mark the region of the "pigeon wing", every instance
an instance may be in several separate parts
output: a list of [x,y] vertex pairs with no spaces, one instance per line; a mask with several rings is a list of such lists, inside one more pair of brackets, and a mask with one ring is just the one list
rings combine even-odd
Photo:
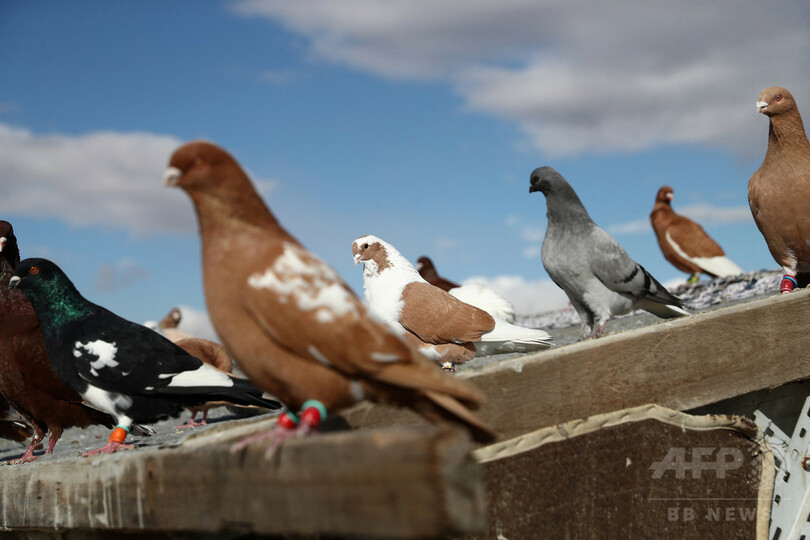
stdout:
[[495,327],[495,320],[486,312],[462,301],[434,286],[424,282],[411,282],[403,291],[404,304],[399,322],[425,342],[436,344],[480,341],[482,335]]

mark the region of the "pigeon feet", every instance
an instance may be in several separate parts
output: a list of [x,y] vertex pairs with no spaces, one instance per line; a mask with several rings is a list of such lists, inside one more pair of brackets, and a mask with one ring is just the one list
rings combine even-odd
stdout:
[[444,362],[441,366],[442,371],[451,372],[455,372],[456,370],[454,366],[451,362]]
[[196,421],[193,416],[189,421],[184,424],[175,427],[175,429],[181,429],[197,427],[203,426],[207,425],[206,417],[199,421]]
[[785,294],[793,291],[797,285],[796,279],[792,276],[786,274],[784,275],[780,285],[780,293]]
[[134,445],[121,443],[120,442],[110,441],[104,446],[95,450],[90,451],[82,453],[82,457],[86,457],[94,455],[107,454],[115,453],[120,450],[128,450],[136,448]]
[[319,402],[312,399],[303,404],[299,417],[288,411],[279,416],[276,426],[264,433],[249,436],[231,446],[231,452],[235,453],[254,443],[271,441],[264,458],[272,456],[278,447],[289,439],[302,437],[316,431],[322,419],[326,417],[326,408]]
[[698,283],[700,278],[699,274],[693,274],[687,279],[687,284],[693,284]]

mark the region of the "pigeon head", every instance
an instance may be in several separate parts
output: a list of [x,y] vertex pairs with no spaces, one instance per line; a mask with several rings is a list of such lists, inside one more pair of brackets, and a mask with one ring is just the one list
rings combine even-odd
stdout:
[[18,288],[27,296],[35,310],[44,330],[54,324],[59,324],[68,319],[85,315],[92,310],[92,305],[83,298],[70,280],[56,264],[46,259],[38,258],[27,258],[18,264],[9,282],[8,288]]
[[7,261],[11,268],[15,268],[19,260],[19,249],[17,244],[17,240],[14,234],[12,225],[9,222],[0,220],[0,256]]
[[169,166],[164,174],[164,183],[169,186],[177,186],[189,191],[216,185],[218,178],[228,175],[221,175],[220,170],[238,166],[232,156],[221,148],[211,143],[203,141],[196,141],[186,144],[177,149],[170,158]]
[[563,176],[550,166],[536,168],[530,175],[530,193],[537,191],[542,192],[546,198],[547,204],[547,215],[550,220],[573,222],[592,222],[592,221],[576,193]]
[[426,280],[430,281],[429,278],[438,278],[438,273],[432,261],[429,257],[425,256],[421,256],[417,261],[416,269]]
[[560,173],[550,166],[546,166],[535,169],[532,173],[530,179],[530,193],[539,191],[547,196],[551,194],[560,194],[565,191],[573,191]]
[[656,197],[656,203],[664,203],[668,205],[674,199],[673,190],[670,186],[662,186],[658,191]]
[[363,263],[367,272],[379,273],[391,266],[391,262],[389,258],[389,254],[391,247],[387,243],[376,237],[371,235],[367,235],[359,238],[354,241],[352,245],[352,251],[355,264]]
[[796,109],[796,104],[792,95],[789,91],[781,87],[770,87],[763,90],[760,94],[757,100],[757,111],[764,114],[769,117],[776,116],[792,110]]
[[63,272],[52,262],[46,259],[36,258],[30,258],[22,261],[17,264],[15,271],[9,283],[9,288],[18,288],[25,291],[47,288],[49,284],[62,278],[66,278]]
[[161,329],[177,328],[180,322],[182,317],[181,312],[179,308],[176,307],[171,310],[167,316],[162,319],[158,325]]

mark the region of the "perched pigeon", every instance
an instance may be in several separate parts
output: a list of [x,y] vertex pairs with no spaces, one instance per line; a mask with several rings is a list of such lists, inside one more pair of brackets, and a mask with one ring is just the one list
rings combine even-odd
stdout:
[[362,263],[365,294],[371,313],[395,331],[419,347],[423,354],[444,365],[463,363],[479,352],[485,354],[500,352],[523,352],[549,348],[551,336],[544,331],[516,326],[493,317],[484,311],[460,300],[425,281],[405,257],[390,244],[371,235],[357,238],[351,245],[355,264]]
[[770,124],[767,151],[762,165],[750,178],[748,186],[749,205],[754,219],[766,242],[772,256],[785,272],[779,289],[784,293],[792,291],[796,286],[804,287],[810,284],[810,218],[807,213],[810,202],[810,146],[796,102],[788,90],[778,87],[769,87],[762,91],[757,101],[757,111],[769,117]]
[[300,415],[282,414],[277,427],[266,435],[245,440],[241,444],[269,438],[277,445],[286,438],[315,430],[328,411],[343,408],[365,399],[409,407],[432,421],[451,420],[465,425],[480,442],[494,439],[494,433],[467,409],[479,403],[483,397],[471,383],[446,375],[382,324],[369,317],[364,306],[336,272],[292,237],[273,216],[238,163],[224,150],[207,142],[193,142],[180,147],[172,156],[165,177],[166,183],[186,190],[196,208],[202,241],[204,284],[208,310],[216,330],[233,359],[254,383],[284,401],[293,410],[300,410]]
[[440,276],[437,271],[431,259],[426,256],[422,256],[417,261],[416,267],[423,279],[432,285],[446,291],[463,302],[467,303],[484,310],[494,317],[513,324],[515,318],[515,309],[511,302],[483,283],[470,282],[463,285],[459,285]]
[[705,232],[701,226],[690,219],[675,213],[670,204],[674,197],[672,187],[664,186],[659,189],[650,218],[660,247],[665,258],[678,269],[690,274],[689,283],[698,282],[700,273],[705,273],[713,277],[726,277],[743,273],[742,269],[725,256],[723,249]]
[[166,337],[173,342],[176,343],[183,339],[194,338],[191,334],[186,333],[179,330],[178,327],[182,318],[182,314],[180,308],[174,307],[157,325],[159,331]]
[[245,381],[231,377],[207,365],[148,328],[126,320],[85,299],[58,266],[46,259],[33,258],[20,261],[9,285],[23,291],[32,303],[40,321],[49,359],[57,375],[90,405],[113,416],[118,424],[107,445],[87,454],[108,453],[131,446],[123,444],[133,422],[147,423],[178,414],[184,406],[201,404],[217,399],[245,405],[256,405],[274,409],[281,408],[280,404],[260,397],[261,392]]
[[594,223],[571,186],[557,171],[550,167],[542,167],[532,171],[530,192],[540,191],[546,196],[548,224],[542,248],[542,262],[551,279],[562,288],[580,316],[585,338],[599,337],[611,316],[625,313],[635,308],[643,309],[660,317],[667,318],[688,315],[682,306],[682,302],[671,294],[640,265],[634,261],[614,239]]
[[23,463],[35,461],[34,450],[48,432],[50,438],[45,454],[52,453],[64,430],[73,427],[85,428],[91,425],[98,424],[112,428],[115,422],[111,416],[84,405],[80,396],[59,380],[49,362],[39,323],[34,309],[24,294],[17,290],[9,290],[8,285],[16,266],[20,259],[18,243],[11,224],[6,221],[0,221],[0,392],[6,399],[33,428],[34,435],[30,444],[18,462]]
[[25,422],[11,418],[12,412],[10,405],[6,399],[0,396],[0,438],[8,439],[21,442],[34,435],[33,428]]

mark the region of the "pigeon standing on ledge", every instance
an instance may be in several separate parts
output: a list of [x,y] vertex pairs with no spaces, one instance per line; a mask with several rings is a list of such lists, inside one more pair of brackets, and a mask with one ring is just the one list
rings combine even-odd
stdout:
[[748,186],[749,205],[754,219],[767,244],[770,253],[783,270],[784,275],[779,288],[782,293],[791,292],[796,286],[804,287],[810,284],[810,216],[807,211],[810,204],[810,146],[797,105],[791,93],[782,87],[769,87],[762,91],[757,100],[757,111],[769,117],[769,131],[767,151],[761,166],[750,178]]
[[261,392],[246,381],[232,377],[202,362],[147,327],[128,321],[85,299],[58,266],[46,259],[32,258],[20,261],[9,285],[23,291],[32,303],[40,321],[49,360],[60,379],[93,407],[114,417],[117,424],[107,445],[86,454],[109,453],[132,446],[123,444],[134,422],[148,423],[179,414],[184,407],[220,400],[242,405],[255,405],[273,409],[282,407],[278,402],[261,398]]
[[362,263],[365,294],[371,313],[384,322],[397,333],[416,345],[423,354],[443,365],[463,363],[473,357],[476,353],[491,354],[498,352],[524,352],[550,348],[551,336],[544,331],[516,326],[494,317],[483,310],[462,301],[425,281],[405,257],[390,244],[374,236],[369,235],[356,239],[351,246],[355,264]]
[[640,265],[632,259],[614,239],[594,223],[571,186],[553,167],[541,167],[533,171],[530,178],[530,192],[540,191],[546,196],[548,224],[541,252],[543,265],[551,279],[566,293],[581,319],[584,338],[600,337],[610,317],[640,308],[663,318],[677,317],[687,315],[680,300],[671,294]]
[[697,283],[701,272],[713,277],[727,277],[743,273],[742,269],[725,256],[725,252],[704,230],[701,226],[690,219],[675,212],[670,205],[674,195],[671,187],[663,186],[658,191],[653,209],[650,215],[651,223],[664,257],[678,269],[690,274],[689,283]]
[[492,441],[495,433],[468,410],[483,399],[473,384],[445,374],[381,323],[369,317],[362,303],[333,269],[304,247],[284,229],[259,196],[246,173],[229,153],[208,142],[191,142],[174,151],[164,178],[167,185],[181,187],[191,198],[197,214],[202,242],[204,288],[208,310],[214,327],[232,358],[253,382],[281,399],[291,410],[281,415],[277,426],[268,433],[242,441],[238,446],[269,439],[275,447],[287,438],[315,431],[328,412],[347,407],[365,399],[408,407],[432,421],[450,420],[466,426],[478,442]]
[[481,283],[472,282],[462,285],[457,284],[440,276],[430,258],[422,255],[417,261],[416,268],[425,281],[449,293],[461,301],[487,311],[492,316],[503,320],[509,323],[513,323],[515,319],[515,309],[511,302],[489,287]]
[[0,220],[0,392],[17,411],[33,427],[34,435],[23,456],[15,462],[26,463],[39,459],[33,454],[36,447],[48,433],[50,438],[45,453],[52,453],[64,430],[74,427],[85,428],[91,425],[102,425],[112,428],[115,422],[111,416],[86,406],[79,395],[68,387],[57,377],[49,361],[38,318],[31,304],[24,294],[17,290],[10,290],[8,286],[16,266],[20,260],[19,247],[11,223]]

